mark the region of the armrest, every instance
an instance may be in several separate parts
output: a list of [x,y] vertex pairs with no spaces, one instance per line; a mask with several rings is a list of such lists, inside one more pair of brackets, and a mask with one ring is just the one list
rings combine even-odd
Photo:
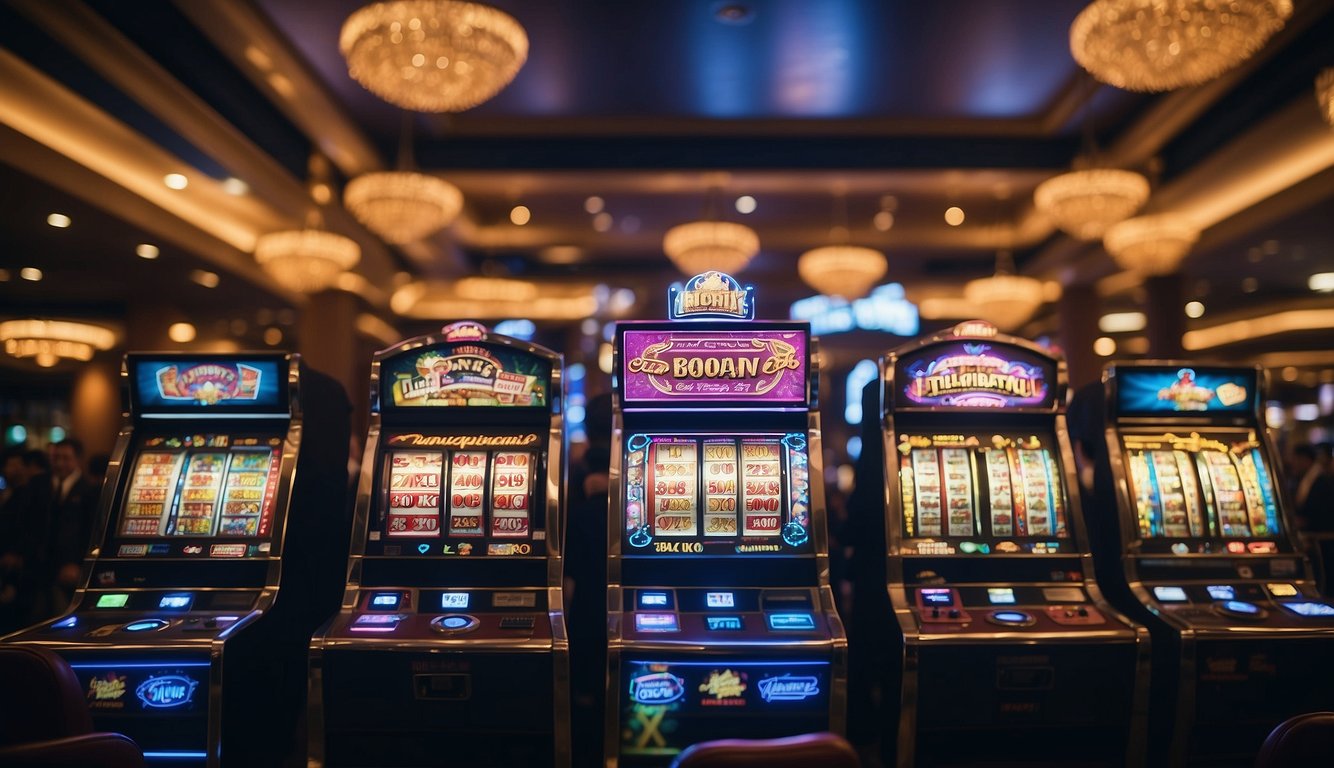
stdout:
[[144,761],[142,753],[137,744],[123,735],[114,733],[92,733],[59,739],[0,747],[0,764],[12,768],[70,768],[77,766],[84,768],[142,768]]

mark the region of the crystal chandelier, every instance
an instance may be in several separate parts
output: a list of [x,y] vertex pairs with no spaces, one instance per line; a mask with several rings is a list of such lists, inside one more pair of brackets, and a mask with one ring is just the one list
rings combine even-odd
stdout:
[[90,361],[95,351],[112,349],[116,341],[116,334],[110,329],[96,325],[74,321],[31,319],[18,319],[0,322],[0,338],[7,354],[19,359],[32,358],[40,367],[52,367],[62,359]]
[[449,225],[461,211],[463,200],[462,194],[456,186],[434,176],[408,171],[392,171],[365,174],[350,181],[344,191],[344,204],[362,224],[389,243],[406,244],[418,241]]
[[1321,72],[1316,81],[1316,94],[1322,117],[1332,126],[1334,126],[1334,68],[1328,68]]
[[1104,246],[1120,267],[1143,275],[1163,275],[1173,273],[1198,239],[1199,231],[1189,219],[1179,214],[1166,213],[1129,219],[1110,228],[1104,236]]
[[461,298],[482,301],[527,301],[537,298],[539,293],[537,284],[527,281],[501,277],[473,276],[459,279],[454,286],[455,293]]
[[334,287],[341,273],[356,265],[360,259],[360,248],[353,240],[331,232],[313,229],[272,232],[258,238],[254,253],[256,261],[282,288],[301,293],[312,294]]
[[1070,29],[1070,48],[1076,61],[1100,81],[1125,90],[1159,92],[1199,85],[1215,78],[1243,62],[1261,48],[1283,26],[1293,10],[1291,0],[1095,0],[1078,15]]
[[759,251],[760,245],[758,236],[754,230],[738,223],[709,220],[702,220],[676,226],[667,231],[663,240],[663,250],[676,267],[685,275],[693,276],[711,269],[734,274],[742,270]]
[[976,314],[1006,331],[1013,331],[1028,320],[1044,302],[1045,292],[1042,282],[1034,278],[1013,274],[1013,263],[1011,254],[1007,251],[1000,251],[997,256],[997,272],[989,277],[974,279],[965,284],[963,293],[965,301],[976,309]]
[[406,109],[424,112],[459,112],[486,102],[513,80],[527,58],[528,38],[522,26],[510,15],[489,6],[456,0],[403,0],[371,4],[353,13],[342,25],[339,48],[347,63],[350,76],[383,100]]
[[864,297],[887,272],[887,260],[883,253],[871,248],[847,245],[831,245],[810,250],[802,254],[798,261],[798,272],[802,280],[823,295],[839,297],[850,300]]
[[1034,200],[1037,210],[1046,215],[1063,231],[1080,240],[1090,241],[1100,238],[1108,227],[1133,215],[1149,199],[1150,187],[1146,178],[1139,173],[1115,169],[1086,169],[1069,172],[1044,181],[1034,191]]

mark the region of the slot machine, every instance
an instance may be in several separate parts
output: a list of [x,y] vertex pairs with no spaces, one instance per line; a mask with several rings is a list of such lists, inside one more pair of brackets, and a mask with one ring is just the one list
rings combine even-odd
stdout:
[[1148,633],[1108,605],[1094,580],[1063,411],[1065,388],[1064,362],[1025,340],[999,333],[989,322],[970,321],[897,349],[881,361],[888,592],[897,630],[885,700],[899,697],[898,720],[887,723],[884,742],[894,750],[889,762],[902,766],[989,764],[1010,761],[1031,765],[1140,765],[1144,759],[1148,680]]
[[1099,556],[1107,556],[1107,592],[1155,632],[1155,690],[1152,714],[1158,753],[1168,756],[1172,764],[1200,763],[1250,765],[1269,731],[1291,715],[1334,708],[1334,606],[1317,588],[1311,564],[1297,540],[1272,442],[1262,419],[1263,370],[1252,367],[1224,367],[1153,361],[1109,365],[1103,373],[1108,420],[1105,436],[1114,490],[1106,501],[1114,500],[1120,537],[1099,548]]
[[608,690],[605,750],[609,766],[665,765],[684,748],[699,741],[731,737],[762,738],[844,728],[846,640],[830,590],[817,390],[818,356],[807,322],[753,322],[753,289],[713,270],[671,287],[669,322],[619,322],[616,331],[608,571]]
[[568,765],[570,757],[568,645],[563,613],[560,518],[564,480],[561,356],[547,349],[493,333],[472,321],[447,325],[439,335],[417,337],[376,353],[372,365],[372,416],[358,488],[343,608],[310,640],[310,765]]
[[285,672],[303,663],[305,639],[316,624],[305,607],[337,598],[337,589],[320,591],[318,541],[343,539],[349,404],[340,384],[303,366],[296,355],[260,352],[231,355],[129,354],[121,371],[129,407],[108,468],[91,550],[84,563],[85,580],[67,614],[5,639],[44,646],[62,655],[79,677],[96,729],[124,733],[138,743],[150,765],[238,765],[273,759],[289,741],[301,708],[304,684]]

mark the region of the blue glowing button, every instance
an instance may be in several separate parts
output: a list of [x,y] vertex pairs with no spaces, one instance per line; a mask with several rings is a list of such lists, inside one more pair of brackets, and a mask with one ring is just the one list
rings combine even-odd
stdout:
[[402,618],[400,615],[372,614],[362,614],[355,619],[350,629],[357,632],[393,632]]
[[1211,599],[1218,600],[1232,600],[1236,598],[1235,587],[1228,585],[1208,585],[1207,589]]
[[641,607],[667,607],[669,604],[669,595],[665,592],[639,592],[639,603]]
[[1312,601],[1303,601],[1299,602],[1284,602],[1280,603],[1284,608],[1298,615],[1305,617],[1314,617],[1329,618],[1334,617],[1334,606],[1328,603]]
[[122,629],[126,632],[149,632],[161,630],[169,626],[169,622],[162,619],[144,619],[126,624]]
[[744,626],[742,617],[738,616],[705,616],[707,629],[711,631],[739,631],[743,630]]
[[1216,610],[1224,615],[1238,618],[1251,619],[1258,619],[1265,616],[1266,612],[1257,605],[1249,602],[1237,600],[1228,600],[1214,604]]
[[191,593],[179,593],[175,594],[168,594],[161,597],[158,606],[160,609],[183,610],[188,610],[193,602],[193,598]]
[[103,594],[99,596],[96,604],[96,608],[122,608],[126,606],[128,602],[129,595],[124,593],[111,593],[107,594]]
[[431,622],[432,628],[438,632],[449,634],[459,634],[475,630],[479,625],[478,619],[470,615],[464,614],[446,614],[435,618]]
[[1159,601],[1166,602],[1187,602],[1188,598],[1184,588],[1177,586],[1157,586],[1153,588],[1154,595]]
[[370,609],[380,611],[390,611],[398,609],[402,596],[398,593],[374,593],[370,600]]
[[52,629],[59,629],[70,628],[76,626],[78,622],[78,616],[70,616],[55,622],[51,626]]
[[1025,627],[1034,625],[1037,622],[1033,615],[1022,611],[1012,610],[1000,610],[990,612],[987,616],[987,620],[992,623],[1000,626],[1011,627]]
[[635,613],[635,620],[636,630],[640,632],[679,632],[678,616],[673,613]]
[[812,613],[773,613],[767,614],[767,621],[770,629],[776,631],[813,631],[816,627]]

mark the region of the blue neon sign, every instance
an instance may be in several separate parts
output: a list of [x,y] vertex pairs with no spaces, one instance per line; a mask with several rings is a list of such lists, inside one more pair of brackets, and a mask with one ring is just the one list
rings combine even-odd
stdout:
[[851,301],[821,295],[799,300],[791,305],[789,316],[795,320],[810,321],[812,333],[816,335],[828,335],[856,330],[884,331],[901,336],[912,336],[918,334],[920,323],[917,305],[907,300],[903,286],[898,283],[889,283],[875,288],[868,297]]
[[684,695],[685,689],[684,680],[667,672],[658,672],[639,676],[631,679],[630,686],[630,696],[633,701],[640,704],[663,705],[676,701]]
[[146,709],[171,709],[189,704],[192,700],[195,691],[199,684],[197,680],[181,674],[167,674],[169,675],[153,676],[148,678],[136,688],[136,694]]
[[758,688],[762,699],[767,702],[784,701],[802,701],[820,694],[819,679],[815,676],[796,676],[788,674],[784,674],[776,677],[766,678],[759,681]]

